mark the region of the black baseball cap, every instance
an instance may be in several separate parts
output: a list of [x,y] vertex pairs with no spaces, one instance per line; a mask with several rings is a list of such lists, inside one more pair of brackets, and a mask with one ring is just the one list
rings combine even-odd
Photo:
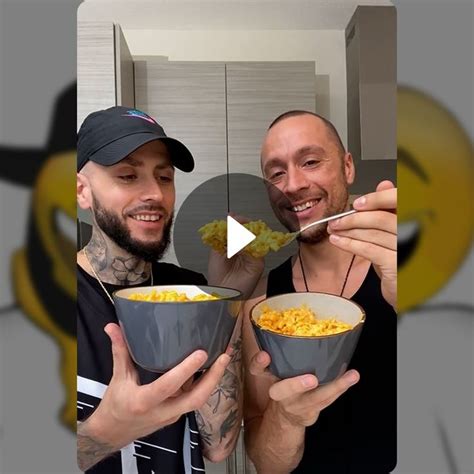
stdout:
[[147,143],[157,139],[165,143],[168,149],[172,163],[177,168],[186,172],[192,171],[194,167],[194,159],[187,147],[179,141],[166,135],[162,127],[150,116],[139,110],[121,106],[116,106],[107,109],[94,112],[87,116],[78,132],[77,147],[77,170],[79,171],[89,160],[105,166],[110,166],[119,162],[141,146]]

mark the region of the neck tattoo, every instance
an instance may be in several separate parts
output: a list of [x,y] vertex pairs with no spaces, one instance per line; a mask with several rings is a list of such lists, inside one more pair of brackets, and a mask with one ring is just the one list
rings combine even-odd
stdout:
[[94,224],[92,237],[89,242],[85,247],[87,254],[87,259],[99,276],[101,281],[116,285],[125,286],[137,284],[148,279],[150,275],[151,265],[143,260],[137,257],[124,252],[112,242],[109,242],[103,234],[101,230]]
[[[93,274],[96,279],[104,292],[113,305],[115,305],[113,299],[107,290],[96,272],[88,255],[86,251],[86,250],[85,246],[82,250],[82,251],[88,263],[91,268]],[[150,286],[153,286],[153,273],[151,269],[150,272],[151,278],[151,282]]]
[[[352,258],[345,276],[341,291],[339,295],[340,296],[342,297],[349,277],[349,275],[355,259],[355,253],[352,257]],[[305,273],[301,256],[301,252],[299,248],[298,250],[298,256],[300,264],[302,274],[305,286],[306,292],[309,292],[309,290]]]

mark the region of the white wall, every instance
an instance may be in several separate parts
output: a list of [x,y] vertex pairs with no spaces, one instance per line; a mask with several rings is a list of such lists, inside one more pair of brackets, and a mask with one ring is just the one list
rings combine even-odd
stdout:
[[124,28],[123,31],[131,53],[134,57],[139,56],[166,56],[170,60],[193,61],[316,61],[316,110],[333,121],[346,145],[347,121],[345,47],[344,30],[262,30],[256,31],[234,30],[183,30],[129,29]]

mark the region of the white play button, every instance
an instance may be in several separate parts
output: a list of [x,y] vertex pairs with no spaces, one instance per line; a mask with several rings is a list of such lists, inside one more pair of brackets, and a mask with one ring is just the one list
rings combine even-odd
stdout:
[[233,218],[227,215],[227,258],[231,258],[256,238],[256,236]]

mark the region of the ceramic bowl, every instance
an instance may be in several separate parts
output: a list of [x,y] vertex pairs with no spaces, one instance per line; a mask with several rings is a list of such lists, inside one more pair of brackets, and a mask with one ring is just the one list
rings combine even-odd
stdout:
[[[258,303],[252,308],[250,316],[258,344],[262,350],[266,351],[271,357],[270,371],[280,379],[284,379],[305,374],[314,374],[318,379],[320,385],[332,381],[346,371],[358,342],[365,319],[365,312],[359,305],[348,299],[325,293],[308,292],[283,294],[268,298]],[[280,310],[307,305],[320,319],[333,318],[350,324],[353,328],[337,334],[325,336],[293,336],[280,334],[271,330],[261,328],[258,324],[258,319],[265,305],[276,310]]]
[[[226,351],[237,320],[240,304],[241,292],[231,289],[211,286],[179,285],[170,285],[166,286],[140,287],[117,290],[113,295],[118,319],[121,326],[132,358],[138,365],[147,370],[163,374],[177,365],[195,350],[202,349],[207,352],[208,358],[202,369],[209,368],[219,355]],[[158,292],[173,290],[191,297],[203,293],[218,293],[223,298],[214,300],[182,302],[152,302],[131,300],[127,298],[133,293],[148,294],[154,290]]]

